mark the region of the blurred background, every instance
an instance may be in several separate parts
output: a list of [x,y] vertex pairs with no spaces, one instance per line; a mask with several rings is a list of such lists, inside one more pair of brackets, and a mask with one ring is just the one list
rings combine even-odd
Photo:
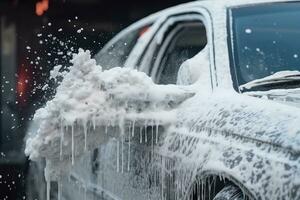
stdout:
[[24,138],[30,125],[30,121],[36,109],[43,105],[51,97],[53,90],[41,90],[45,84],[51,85],[49,78],[49,72],[55,65],[60,64],[67,67],[72,52],[76,52],[79,47],[90,50],[94,56],[108,40],[121,30],[132,23],[152,13],[187,1],[183,0],[153,0],[149,1],[133,0],[120,1],[110,0],[0,0],[0,55],[1,77],[1,122],[0,145],[0,199],[28,199],[26,195],[26,187],[30,187],[27,182],[28,169],[31,164],[24,154]]

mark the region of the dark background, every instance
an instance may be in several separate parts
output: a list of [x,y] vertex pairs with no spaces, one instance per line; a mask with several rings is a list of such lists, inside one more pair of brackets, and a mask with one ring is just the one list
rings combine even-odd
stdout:
[[[97,53],[110,38],[130,24],[152,13],[187,1],[183,0],[122,0],[118,1],[112,0],[0,0],[0,30],[1,104],[0,162],[0,199],[26,199],[26,182],[28,168],[30,163],[24,154],[24,138],[29,129],[30,121],[35,110],[41,106],[52,95],[53,90],[44,91],[40,88],[47,83],[51,85],[49,81],[49,72],[54,65],[61,64],[67,67],[70,56],[69,52],[76,52],[79,47],[91,50],[92,54]],[[79,28],[83,28],[82,33],[77,32]]]

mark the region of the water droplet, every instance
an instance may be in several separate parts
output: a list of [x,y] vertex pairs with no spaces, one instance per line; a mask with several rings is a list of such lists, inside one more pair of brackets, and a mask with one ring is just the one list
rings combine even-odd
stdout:
[[250,28],[246,28],[248,29],[245,29],[245,33],[250,34],[252,33],[252,30]]

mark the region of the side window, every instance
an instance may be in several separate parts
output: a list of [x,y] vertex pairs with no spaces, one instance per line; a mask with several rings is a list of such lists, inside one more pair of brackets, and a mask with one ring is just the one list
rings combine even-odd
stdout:
[[110,46],[105,46],[99,53],[95,55],[95,58],[98,64],[99,64],[105,69],[109,69],[115,67],[123,67],[124,64],[130,53],[131,52],[140,36],[146,32],[151,25],[147,25],[140,28],[131,31],[126,34],[125,34],[120,38],[113,42],[109,42],[108,45]]
[[207,39],[205,26],[199,21],[194,21],[190,22],[179,22],[171,27],[164,38],[162,45],[159,47],[157,56],[154,57],[153,66],[151,73],[152,78],[154,78],[156,83],[161,84],[176,84],[179,69],[184,62],[189,59],[193,57],[204,49],[207,43]]

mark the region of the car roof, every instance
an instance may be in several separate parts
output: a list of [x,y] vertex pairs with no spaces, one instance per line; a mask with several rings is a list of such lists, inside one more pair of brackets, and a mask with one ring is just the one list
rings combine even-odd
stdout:
[[140,22],[147,21],[160,16],[165,15],[171,12],[175,12],[177,10],[184,8],[199,6],[203,6],[207,8],[208,10],[212,10],[216,8],[216,7],[220,8],[221,7],[225,8],[232,7],[248,5],[260,4],[261,3],[290,2],[299,2],[299,0],[196,0],[198,1],[194,1],[182,4],[177,5],[157,12],[146,17],[139,21],[137,22]]
[[233,6],[246,5],[260,3],[264,3],[281,2],[295,2],[300,0],[196,0],[198,1],[194,1],[194,3],[199,4],[205,3],[207,5],[216,5],[216,2],[219,6],[228,7]]
[[194,1],[182,4],[177,5],[157,12],[150,15],[136,22],[124,29],[105,45],[100,52],[102,51],[106,51],[109,47],[121,38],[130,32],[137,29],[150,24],[154,22],[157,18],[167,16],[171,13],[173,13],[184,8],[193,8],[196,6],[200,6],[204,7],[210,11],[212,12],[215,10],[225,9],[230,7],[234,7],[264,3],[283,2],[296,2],[300,0],[196,0],[198,1]]

